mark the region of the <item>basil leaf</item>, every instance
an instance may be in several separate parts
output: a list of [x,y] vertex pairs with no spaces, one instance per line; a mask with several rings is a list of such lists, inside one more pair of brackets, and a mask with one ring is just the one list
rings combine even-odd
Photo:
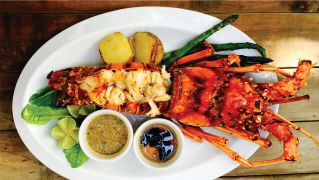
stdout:
[[89,158],[85,155],[81,148],[79,144],[77,144],[72,147],[68,149],[64,149],[63,151],[65,154],[65,156],[69,163],[72,168],[76,168],[81,166],[83,164],[88,161]]
[[49,105],[56,105],[57,101],[57,90],[53,89],[49,87],[46,87],[39,90],[34,94],[30,97],[29,102],[29,104],[40,105],[40,106]]
[[28,123],[33,124],[45,124],[49,122],[50,120],[55,119],[60,119],[66,117],[72,117],[69,113],[67,109],[65,107],[45,106],[40,106],[28,104],[24,107],[22,112],[21,115],[24,120]]

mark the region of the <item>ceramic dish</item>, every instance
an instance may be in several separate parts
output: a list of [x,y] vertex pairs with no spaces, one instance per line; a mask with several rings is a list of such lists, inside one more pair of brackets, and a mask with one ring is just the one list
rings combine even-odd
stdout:
[[[151,169],[159,170],[163,170],[171,167],[176,164],[181,156],[183,149],[184,140],[184,136],[179,128],[173,123],[165,119],[161,118],[156,118],[149,120],[142,124],[137,130],[134,135],[133,146],[134,153],[138,160],[145,166]],[[160,125],[163,125],[169,128],[176,137],[173,137],[176,139],[177,143],[177,149],[174,155],[171,159],[164,163],[159,163],[151,161],[144,156],[141,149],[141,138],[145,132],[154,126],[155,127]]]
[[[199,179],[213,179],[228,173],[239,165],[219,150],[208,143],[195,143],[185,137],[183,154],[180,158],[180,162],[173,167],[163,171],[150,170],[138,162],[131,149],[126,156],[115,162],[109,163],[102,163],[91,160],[79,168],[74,169],[70,167],[64,156],[63,152],[56,145],[55,140],[50,137],[50,129],[57,123],[53,121],[43,126],[29,125],[21,118],[21,112],[31,95],[39,89],[47,85],[47,74],[51,71],[79,65],[98,65],[102,63],[98,49],[98,43],[106,35],[112,32],[119,31],[128,36],[137,31],[148,31],[157,35],[163,42],[165,51],[176,49],[195,36],[221,21],[211,16],[192,11],[174,8],[154,7],[140,7],[120,10],[98,15],[74,25],[55,36],[43,45],[31,58],[23,70],[19,78],[15,89],[12,108],[15,125],[20,136],[26,146],[39,161],[57,173],[69,179],[173,179],[180,178],[187,179],[195,177]],[[254,42],[251,38],[233,26],[227,26],[210,37],[208,41],[215,43],[238,42]],[[228,138],[230,142],[229,147],[247,159],[258,149],[258,145],[234,137],[211,128],[205,128],[204,130]],[[249,73],[257,81],[269,82],[276,81],[275,73]],[[260,55],[254,50],[239,50],[234,53],[251,56]],[[277,113],[278,105],[271,108]],[[262,132],[261,134],[264,138],[268,133]]]
[[[129,120],[122,114],[118,112],[112,110],[108,110],[104,109],[105,110],[99,110],[92,113],[88,116],[85,119],[81,125],[79,132],[79,142],[82,149],[85,154],[91,159],[101,162],[112,162],[116,160],[118,160],[127,154],[132,145],[133,139],[133,129],[131,124]],[[87,138],[87,131],[88,127],[93,120],[97,117],[102,115],[109,115],[117,117],[123,122],[126,127],[127,133],[127,138],[126,142],[124,146],[120,151],[109,157],[103,157],[92,150],[92,149],[88,143]]]

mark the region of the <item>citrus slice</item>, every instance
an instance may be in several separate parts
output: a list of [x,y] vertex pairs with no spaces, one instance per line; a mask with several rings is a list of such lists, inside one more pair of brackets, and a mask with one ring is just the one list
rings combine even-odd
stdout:
[[95,111],[96,110],[96,106],[94,105],[82,105],[79,111],[79,114],[84,115],[88,115]]
[[78,118],[80,116],[78,115],[86,116],[95,111],[96,110],[96,106],[94,105],[83,105],[79,106],[75,105],[68,105],[67,108],[69,112],[74,118]]
[[55,139],[57,140],[58,146],[64,149],[68,149],[74,146],[78,141],[78,134],[79,130],[76,126],[76,123],[74,119],[70,118],[61,118],[63,119],[59,120],[56,126],[52,128],[51,132],[51,136]]
[[77,118],[80,110],[81,106],[72,105],[68,105],[67,108],[67,109],[72,116],[76,118]]

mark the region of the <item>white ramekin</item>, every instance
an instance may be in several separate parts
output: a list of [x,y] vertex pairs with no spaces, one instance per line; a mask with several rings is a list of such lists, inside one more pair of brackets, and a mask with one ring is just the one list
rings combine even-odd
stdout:
[[[117,160],[125,155],[129,150],[132,144],[133,138],[133,130],[132,126],[130,122],[125,116],[120,113],[116,111],[102,109],[104,110],[99,110],[92,113],[88,116],[85,118],[80,127],[79,132],[79,142],[82,149],[85,154],[91,159],[102,162],[109,162]],[[104,157],[100,156],[90,148],[88,142],[87,143],[86,132],[87,128],[90,123],[95,117],[99,116],[102,115],[112,115],[120,118],[126,126],[128,133],[127,141],[122,150],[115,155],[111,157]]]
[[[183,147],[184,137],[180,129],[175,124],[170,121],[166,119],[160,118],[155,118],[147,121],[140,126],[135,133],[134,137],[133,144],[134,153],[138,160],[146,167],[152,169],[160,170],[165,169],[174,165],[178,160],[181,155]],[[157,163],[149,160],[145,157],[141,151],[140,141],[143,134],[149,128],[153,125],[164,125],[170,128],[174,133],[177,137],[178,146],[177,150],[175,154],[171,159],[166,162],[162,163]]]

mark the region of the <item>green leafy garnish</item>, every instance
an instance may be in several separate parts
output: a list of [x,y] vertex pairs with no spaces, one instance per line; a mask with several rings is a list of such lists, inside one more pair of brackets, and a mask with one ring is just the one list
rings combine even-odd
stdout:
[[24,120],[28,123],[33,124],[45,124],[49,122],[50,120],[55,119],[67,118],[68,117],[72,118],[68,111],[65,107],[45,106],[41,106],[28,104],[24,107],[21,115]]
[[38,92],[34,94],[30,97],[29,102],[29,104],[44,106],[47,105],[56,105],[57,101],[57,90],[53,89],[49,87],[45,87],[37,91]]
[[68,105],[67,108],[69,112],[74,118],[78,118],[80,116],[78,115],[86,116],[90,114],[96,110],[96,106],[94,104],[92,105],[83,105],[79,106],[75,105]]
[[85,155],[81,148],[79,144],[77,144],[72,147],[68,149],[64,149],[65,156],[72,168],[76,168],[80,166],[86,162],[89,158]]
[[77,143],[78,143],[78,136],[79,128],[76,127],[76,121],[72,118],[62,118],[62,119],[58,121],[57,126],[53,127],[51,131],[51,136],[58,141],[58,146],[64,149],[68,149],[72,147]]

